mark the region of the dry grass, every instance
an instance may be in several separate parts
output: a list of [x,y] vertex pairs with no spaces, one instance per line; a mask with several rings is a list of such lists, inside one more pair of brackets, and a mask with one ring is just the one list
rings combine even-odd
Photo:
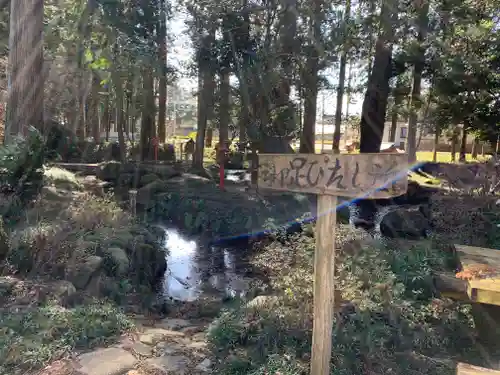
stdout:
[[77,264],[88,255],[95,255],[95,247],[91,242],[85,240],[88,235],[100,231],[110,237],[116,232],[133,225],[132,217],[120,209],[116,203],[109,198],[101,198],[85,193],[77,194],[77,200],[74,195],[66,196],[57,196],[55,191],[49,200],[46,196],[39,200],[26,214],[28,224],[13,231],[11,238],[11,253],[8,259],[24,272],[61,277],[66,270]]
[[58,187],[77,190],[81,190],[83,187],[76,177],[75,174],[67,170],[58,167],[52,166],[54,167],[44,168],[44,181],[45,185],[50,185]]

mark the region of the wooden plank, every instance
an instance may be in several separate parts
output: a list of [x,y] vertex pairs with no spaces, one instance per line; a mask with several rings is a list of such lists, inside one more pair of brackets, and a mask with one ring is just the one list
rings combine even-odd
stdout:
[[463,245],[458,245],[454,244],[455,248],[460,259],[460,260],[464,267],[470,264],[484,264],[496,267],[500,270],[500,251],[495,249],[486,248],[469,246]]
[[456,375],[482,375],[486,374],[495,375],[500,375],[500,371],[495,370],[476,366],[471,365],[463,363],[457,363]]
[[461,245],[455,245],[460,262],[464,271],[472,270],[472,274],[474,268],[480,269],[482,267],[491,270],[490,275],[486,274],[486,277],[479,279],[472,279],[467,282],[467,294],[471,300],[475,302],[500,306],[500,251],[493,249],[469,246]]
[[[467,292],[467,287],[468,285],[466,281],[456,278],[454,274],[446,273],[435,273],[433,276],[434,285],[437,290],[443,295],[452,297],[450,296],[460,296],[466,299],[469,299]],[[462,299],[461,297],[457,299]]]
[[316,244],[314,266],[314,314],[312,346],[311,371],[311,375],[325,375],[330,373],[330,364],[332,345],[332,335],[334,311],[334,293],[335,240],[337,196],[321,195],[318,198],[318,206],[317,210],[318,218],[316,226]]
[[402,195],[406,192],[408,181],[407,173],[408,167],[407,154],[377,154],[351,155],[347,154],[335,155],[309,154],[259,154],[259,167],[258,184],[259,188],[283,191],[292,191],[304,193],[323,194],[362,198],[385,198]]

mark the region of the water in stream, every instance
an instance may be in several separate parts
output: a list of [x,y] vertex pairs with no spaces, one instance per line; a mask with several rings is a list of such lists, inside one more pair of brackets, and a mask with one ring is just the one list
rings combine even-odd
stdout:
[[244,296],[250,280],[246,275],[248,264],[244,259],[244,249],[228,249],[206,246],[193,239],[188,238],[175,229],[165,228],[165,240],[164,245],[168,251],[167,258],[167,269],[163,283],[163,296],[181,301],[193,301],[204,295],[237,296]]

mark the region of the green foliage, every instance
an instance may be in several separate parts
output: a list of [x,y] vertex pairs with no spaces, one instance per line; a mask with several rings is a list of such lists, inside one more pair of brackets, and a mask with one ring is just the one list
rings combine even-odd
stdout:
[[[337,261],[337,282],[344,304],[336,303],[338,313],[334,321],[332,371],[335,375],[361,374],[368,368],[378,373],[404,374],[414,371],[429,374],[453,374],[455,369],[435,358],[469,354],[467,347],[474,348],[470,341],[471,317],[467,308],[447,300],[435,299],[431,279],[431,271],[447,269],[447,256],[434,248],[431,242],[424,241],[408,246],[403,243],[347,242],[352,244],[344,248]],[[312,311],[312,273],[315,242],[313,236],[301,235],[283,243],[276,241],[268,244],[265,251],[256,258],[255,264],[270,276],[270,287],[275,297],[264,297],[266,302],[245,306],[222,313],[209,332],[209,340],[220,361],[220,372],[226,374],[260,374],[269,369],[294,374],[307,372],[311,337]],[[347,239],[350,233],[342,233]]]
[[57,305],[48,305],[33,309],[28,309],[15,313],[8,311],[0,311],[0,323],[1,327],[0,344],[0,373],[18,375],[24,374],[31,370],[39,368],[47,364],[51,361],[71,352],[75,349],[88,349],[107,344],[117,339],[120,334],[132,328],[133,324],[121,311],[109,303],[94,302],[87,305],[68,309]]
[[[123,288],[115,287],[126,277],[134,287],[146,287],[151,291],[162,276],[165,268],[165,252],[155,231],[138,223],[113,200],[109,197],[101,198],[90,195],[84,195],[79,199],[71,202],[65,197],[50,191],[25,213],[24,217],[27,222],[25,226],[15,228],[11,235],[11,248],[7,258],[9,266],[21,275],[27,275],[63,279],[90,256],[98,256],[104,258],[102,273],[111,279],[109,287],[114,294]],[[110,257],[109,248],[118,248],[123,250],[127,259],[127,269],[117,274],[117,259]]]
[[43,181],[43,165],[45,158],[45,151],[43,139],[38,131],[34,128],[30,128],[27,137],[16,137],[11,143],[0,146],[0,188],[5,195],[3,201],[1,214],[6,220],[15,219],[19,213],[22,206],[34,197],[38,193]]

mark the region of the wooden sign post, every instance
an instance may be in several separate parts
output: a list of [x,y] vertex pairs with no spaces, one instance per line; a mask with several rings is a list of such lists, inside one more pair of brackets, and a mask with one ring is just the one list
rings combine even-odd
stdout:
[[407,189],[408,154],[373,154],[341,155],[301,154],[259,154],[258,188],[294,192],[318,194],[314,275],[314,316],[311,367],[311,375],[328,375],[330,371],[334,300],[335,235],[336,221],[337,196],[368,199],[387,198],[404,194]]

